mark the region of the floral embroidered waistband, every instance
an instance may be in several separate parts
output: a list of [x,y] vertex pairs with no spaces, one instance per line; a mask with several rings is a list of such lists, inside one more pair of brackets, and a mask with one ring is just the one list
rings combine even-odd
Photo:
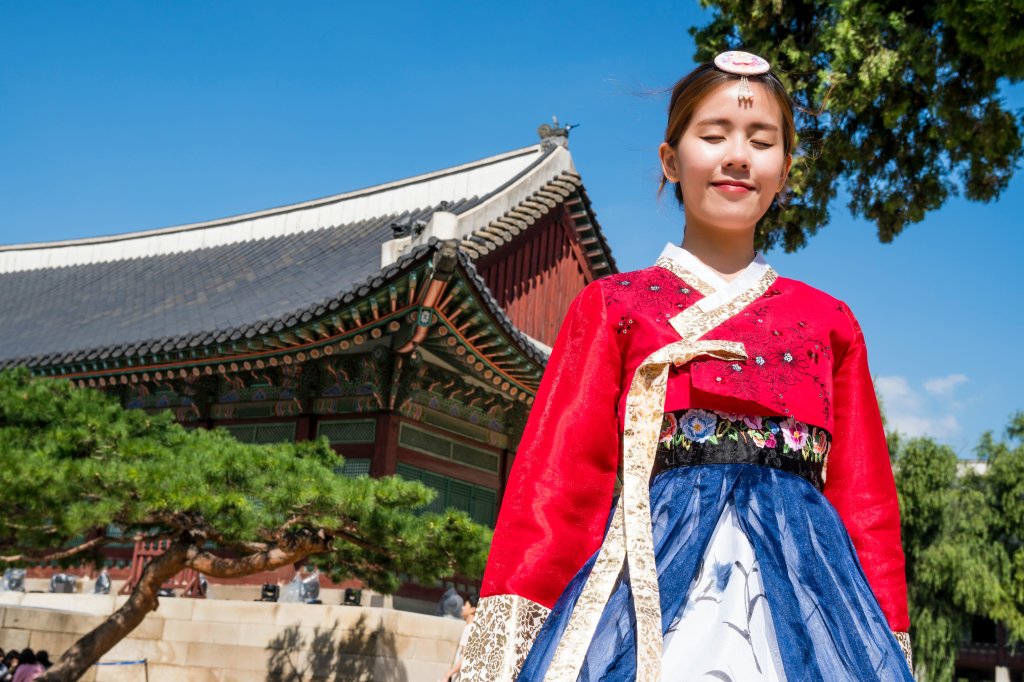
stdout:
[[652,474],[652,478],[662,472],[677,467],[705,464],[723,464],[744,463],[764,465],[801,476],[821,491],[824,486],[826,461],[831,447],[832,436],[828,431],[787,418],[734,415],[695,408],[665,413]]

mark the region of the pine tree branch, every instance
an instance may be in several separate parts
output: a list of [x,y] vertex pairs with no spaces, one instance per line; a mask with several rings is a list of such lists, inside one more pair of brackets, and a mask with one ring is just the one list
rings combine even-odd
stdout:
[[189,549],[186,560],[186,565],[208,576],[220,578],[233,578],[264,571],[271,571],[283,566],[294,563],[314,554],[324,553],[330,549],[333,538],[324,531],[313,533],[307,533],[287,538],[285,542],[242,557],[219,557],[194,545]]
[[19,554],[0,556],[0,562],[7,563],[50,561],[60,561],[86,552],[109,543],[111,539],[104,534],[71,548],[59,550],[29,550]]

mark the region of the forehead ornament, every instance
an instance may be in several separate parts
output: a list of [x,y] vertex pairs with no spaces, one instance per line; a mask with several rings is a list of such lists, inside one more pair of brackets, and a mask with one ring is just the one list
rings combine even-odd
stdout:
[[715,67],[724,72],[741,76],[738,95],[739,104],[753,104],[753,92],[747,77],[766,73],[770,70],[770,66],[766,60],[754,54],[742,51],[727,51],[716,56],[714,60]]

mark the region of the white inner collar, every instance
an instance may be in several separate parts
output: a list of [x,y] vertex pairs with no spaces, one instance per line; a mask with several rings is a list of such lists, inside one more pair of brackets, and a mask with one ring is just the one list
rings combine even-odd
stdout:
[[660,255],[672,260],[701,279],[714,289],[713,293],[700,300],[696,305],[701,309],[707,311],[715,308],[731,300],[756,284],[770,267],[760,253],[756,254],[754,260],[732,280],[726,280],[719,274],[686,249],[668,242]]

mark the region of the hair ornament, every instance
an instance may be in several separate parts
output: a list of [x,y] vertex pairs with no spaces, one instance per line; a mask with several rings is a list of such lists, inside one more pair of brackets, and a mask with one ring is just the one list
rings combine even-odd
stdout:
[[753,104],[753,91],[750,86],[748,76],[760,75],[766,73],[770,70],[770,64],[764,59],[751,53],[742,51],[726,51],[717,55],[714,60],[714,66],[724,72],[740,76],[738,99],[740,104]]

